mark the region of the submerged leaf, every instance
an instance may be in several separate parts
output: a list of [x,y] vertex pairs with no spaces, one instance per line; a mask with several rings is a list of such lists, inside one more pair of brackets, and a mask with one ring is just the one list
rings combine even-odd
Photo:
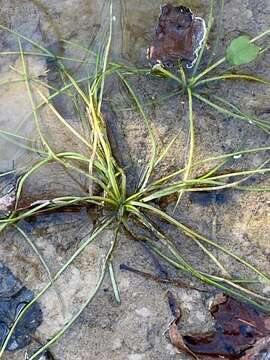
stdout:
[[188,8],[183,6],[174,6],[171,4],[167,4],[161,7],[161,12],[156,30],[156,34],[154,39],[148,50],[148,57],[152,65],[161,62],[167,67],[171,67],[179,61],[187,61],[187,67],[192,67],[197,59],[199,51],[203,43],[206,33],[206,28],[205,21],[201,18],[193,15],[192,11]]
[[270,318],[249,305],[244,304],[223,294],[218,294],[210,306],[210,312],[216,321],[215,330],[210,333],[198,335],[182,335],[178,329],[177,325],[181,318],[181,313],[173,311],[175,318],[169,329],[169,335],[172,344],[182,351],[202,360],[215,360],[222,358],[227,360],[230,359],[255,360],[270,359],[270,351],[268,350],[270,343]]
[[253,346],[257,339],[261,338],[269,334],[269,329],[266,323],[269,318],[254,308],[229,297],[223,296],[222,297],[218,296],[209,310],[216,321],[216,330],[211,334],[193,337],[194,336],[188,336],[184,337],[186,345],[197,354],[217,356],[223,356],[231,358],[238,358],[245,353],[246,350]]
[[246,35],[242,35],[232,40],[226,51],[226,58],[229,63],[234,66],[237,66],[249,63],[255,60],[257,57],[260,51],[260,47],[250,42],[250,38]]
[[178,329],[176,322],[176,319],[171,325],[169,329],[169,334],[170,340],[173,346],[175,346],[177,349],[190,355],[196,360],[200,360],[198,358],[185,344],[183,337]]
[[252,349],[248,350],[246,353],[240,360],[269,360],[270,358],[270,336],[268,336],[257,341]]

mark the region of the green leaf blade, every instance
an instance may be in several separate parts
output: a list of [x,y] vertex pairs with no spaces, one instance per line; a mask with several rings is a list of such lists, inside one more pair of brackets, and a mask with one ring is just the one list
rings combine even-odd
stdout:
[[242,35],[232,40],[226,51],[226,59],[231,65],[236,66],[247,64],[255,60],[259,54],[260,52],[260,47],[251,42],[249,37],[245,35]]

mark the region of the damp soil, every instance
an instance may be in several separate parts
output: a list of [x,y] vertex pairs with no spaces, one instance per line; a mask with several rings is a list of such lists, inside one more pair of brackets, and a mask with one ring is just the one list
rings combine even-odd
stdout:
[[[156,262],[146,249],[125,234],[122,234],[115,259],[115,268],[121,294],[121,305],[115,304],[110,282],[106,279],[97,297],[72,328],[51,350],[56,360],[106,360],[146,360],[189,359],[188,355],[179,354],[164,335],[173,318],[168,303],[166,293],[169,288],[181,301],[183,309],[181,328],[183,334],[204,333],[214,328],[214,321],[207,309],[207,303],[214,294],[214,290],[203,286],[205,293],[147,279],[129,271],[119,270],[122,264],[160,276]],[[270,218],[268,194],[228,190],[214,193],[185,194],[175,214],[177,218],[240,255],[269,273],[270,248],[269,244]],[[83,50],[63,43],[61,39],[77,42],[94,50],[103,42],[108,16],[107,1],[67,0],[1,0],[0,23],[13,28],[62,56],[88,60]],[[34,335],[43,343],[68,320],[89,294],[97,280],[103,258],[113,234],[108,231],[78,258],[56,285],[40,301],[44,319]],[[178,90],[173,82],[157,78],[147,78],[137,75],[130,80],[146,107],[160,144],[165,145],[180,131],[178,138],[169,155],[159,170],[160,175],[184,165],[188,136],[187,99],[178,95],[172,96],[165,101],[159,99]],[[114,154],[121,165],[126,167],[131,192],[148,157],[150,146],[147,131],[124,90],[114,78],[106,86],[104,110]],[[65,211],[30,219],[20,224],[44,256],[53,274],[77,248],[89,233],[97,216],[94,208]],[[146,51],[153,38],[162,2],[154,0],[115,0],[115,20],[111,55],[115,60],[147,68]],[[194,115],[196,139],[195,159],[199,160],[213,155],[245,148],[259,147],[269,144],[269,137],[250,124],[219,115],[194,101]],[[10,64],[20,71],[19,56],[0,56],[1,79],[12,83],[0,87],[0,128],[37,140],[34,119],[27,117],[31,108],[24,83],[14,83],[17,74],[9,69]],[[18,232],[12,228],[4,231],[0,237],[0,259],[27,288],[36,293],[48,282],[48,277],[38,259]],[[218,54],[235,35],[244,32],[253,36],[269,27],[270,4],[268,0],[228,0],[225,7],[224,28]],[[87,194],[88,184],[86,180],[56,165],[51,165],[35,174],[26,182],[22,198],[27,203],[56,196]],[[220,96],[227,96],[246,110],[265,118],[269,117],[269,88],[252,84],[248,85],[240,82],[232,84],[224,83],[205,88]],[[0,172],[15,170],[15,174],[23,173],[23,169],[42,157],[16,147],[0,137]],[[56,150],[74,149],[88,154],[86,149],[61,128],[54,115],[47,109],[43,109],[42,116],[44,131]],[[180,233],[173,231],[162,222],[160,227],[172,237],[185,256],[198,268],[212,271],[212,266],[194,244]],[[29,57],[31,75],[47,80],[49,86],[58,86],[60,81],[53,63],[43,58]],[[80,131],[85,131],[68,97],[56,98],[54,104],[59,112]],[[269,76],[270,57],[267,51],[255,64],[243,67],[243,72],[251,71],[263,77]],[[260,153],[255,156],[238,159],[228,165],[228,170],[258,166],[268,155]],[[171,3],[190,7],[197,16],[207,18],[209,1],[182,0]],[[17,51],[17,39],[1,31],[0,51]],[[249,275],[247,271],[222,254],[218,258],[235,275]],[[91,65],[67,61],[70,72],[82,77],[91,69]],[[38,345],[34,342],[18,352],[4,354],[4,360],[24,360],[25,351],[31,352]],[[185,275],[163,266],[170,277],[185,282],[191,282],[197,289],[202,286]],[[14,179],[9,177],[1,186],[5,194],[12,190]],[[169,212],[173,212],[174,202],[164,201],[161,206]],[[210,38],[210,51],[215,38],[215,32]],[[264,293],[270,296],[270,287],[265,286]],[[24,49],[31,50],[31,45],[23,43]]]

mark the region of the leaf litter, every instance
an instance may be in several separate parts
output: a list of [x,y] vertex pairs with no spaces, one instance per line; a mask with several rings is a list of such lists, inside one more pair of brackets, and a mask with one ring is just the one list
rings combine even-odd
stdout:
[[174,319],[169,328],[168,333],[171,343],[180,351],[189,354],[193,359],[204,360],[216,360],[220,359],[229,360],[233,359],[248,360],[270,360],[270,317],[251,306],[223,294],[216,295],[209,308],[209,310],[216,322],[214,331],[203,334],[190,334],[182,335],[178,326],[181,320],[181,308],[172,293],[168,291],[168,300]]

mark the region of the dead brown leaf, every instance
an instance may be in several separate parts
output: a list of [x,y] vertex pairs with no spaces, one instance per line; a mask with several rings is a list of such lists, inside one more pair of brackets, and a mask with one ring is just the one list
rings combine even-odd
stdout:
[[231,298],[223,294],[219,294],[211,304],[210,311],[216,322],[215,331],[207,334],[195,335],[187,335],[183,336],[178,329],[177,325],[181,318],[181,313],[180,308],[172,294],[168,295],[170,307],[175,318],[169,329],[169,335],[171,343],[181,351],[190,354],[193,358],[203,360],[215,360],[219,359],[228,360],[234,359],[249,360],[270,360],[270,328],[269,330],[270,317],[260,312],[256,309],[248,305]]
[[269,360],[270,358],[270,336],[268,336],[258,340],[251,349],[246,351],[246,355],[242,356],[240,360]]
[[194,359],[199,360],[199,358],[186,346],[183,338],[178,329],[176,322],[174,321],[171,325],[169,329],[169,337],[172,344],[174,346],[179,350],[188,354],[192,356]]

